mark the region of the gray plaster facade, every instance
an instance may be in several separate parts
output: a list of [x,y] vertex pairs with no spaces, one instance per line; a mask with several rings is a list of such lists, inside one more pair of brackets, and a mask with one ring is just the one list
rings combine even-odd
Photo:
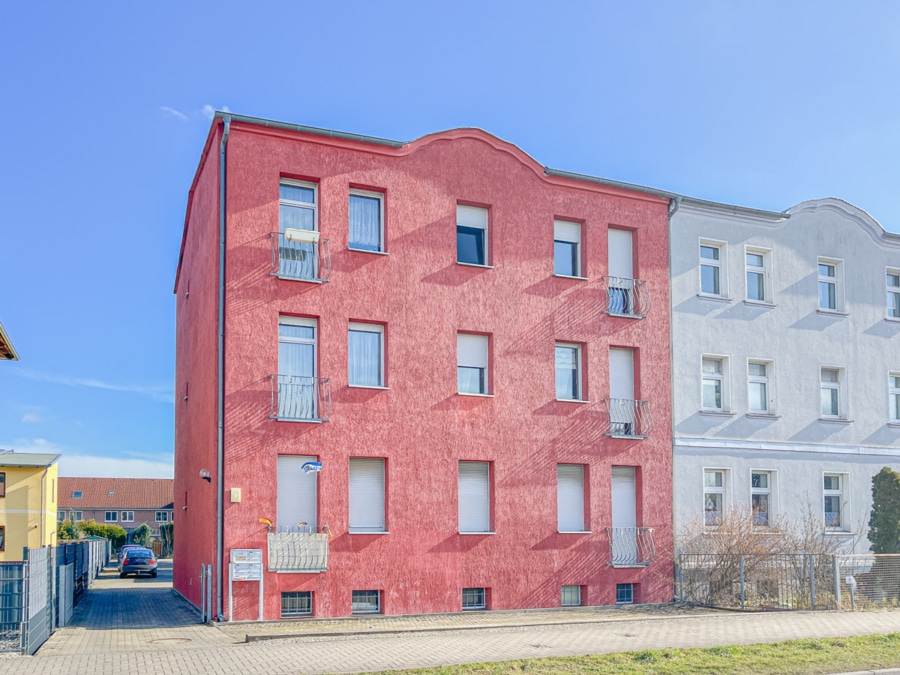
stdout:
[[885,465],[900,471],[900,286],[900,243],[900,235],[887,233],[871,216],[846,202],[831,198],[804,202],[780,214],[684,198],[671,218],[674,466],[674,521],[676,535],[692,523],[713,524],[718,514],[733,508],[754,510],[759,521],[800,518],[807,509],[821,518],[822,531],[841,542],[843,549],[866,553],[872,477]]

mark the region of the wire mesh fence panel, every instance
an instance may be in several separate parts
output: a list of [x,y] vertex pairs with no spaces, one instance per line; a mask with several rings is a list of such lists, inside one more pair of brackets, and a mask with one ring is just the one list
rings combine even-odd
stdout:
[[20,648],[21,627],[24,602],[24,562],[1,562],[0,567],[0,652],[18,652]]
[[765,610],[830,609],[835,607],[834,558],[828,555],[788,554],[749,555],[735,554],[694,554],[678,556],[679,595],[683,601],[707,606],[749,610]]
[[841,592],[841,608],[857,610],[895,608],[900,607],[900,554],[860,554],[837,556],[839,564],[839,577]]

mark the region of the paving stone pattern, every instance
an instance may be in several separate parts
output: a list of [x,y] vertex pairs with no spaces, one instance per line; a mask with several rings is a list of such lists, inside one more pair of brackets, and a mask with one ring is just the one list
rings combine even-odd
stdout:
[[650,648],[708,646],[774,641],[804,637],[845,636],[900,631],[900,612],[791,612],[756,614],[716,612],[680,607],[581,608],[557,611],[489,612],[429,616],[200,625],[197,611],[173,592],[161,567],[160,580],[121,580],[109,568],[77,607],[72,625],[58,630],[34,657],[0,658],[0,674],[132,673],[136,672],[210,674],[350,673],[489,661],[623,651]]

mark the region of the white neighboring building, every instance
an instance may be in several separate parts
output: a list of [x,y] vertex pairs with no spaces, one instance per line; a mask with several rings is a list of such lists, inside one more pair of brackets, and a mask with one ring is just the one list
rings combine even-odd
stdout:
[[900,235],[886,232],[869,214],[845,202],[831,198],[803,202],[782,214],[683,198],[670,221],[672,300],[674,467],[674,521],[676,535],[689,521],[712,522],[723,509],[752,507],[761,526],[770,518],[796,516],[810,505],[828,536],[840,537],[845,548],[867,553],[872,478],[885,464],[900,471]]

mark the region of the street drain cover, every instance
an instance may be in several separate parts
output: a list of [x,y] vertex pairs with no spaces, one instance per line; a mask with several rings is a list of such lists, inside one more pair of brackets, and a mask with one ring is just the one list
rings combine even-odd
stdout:
[[153,643],[157,644],[162,643],[185,643],[193,641],[188,638],[161,638],[148,641],[149,643]]

